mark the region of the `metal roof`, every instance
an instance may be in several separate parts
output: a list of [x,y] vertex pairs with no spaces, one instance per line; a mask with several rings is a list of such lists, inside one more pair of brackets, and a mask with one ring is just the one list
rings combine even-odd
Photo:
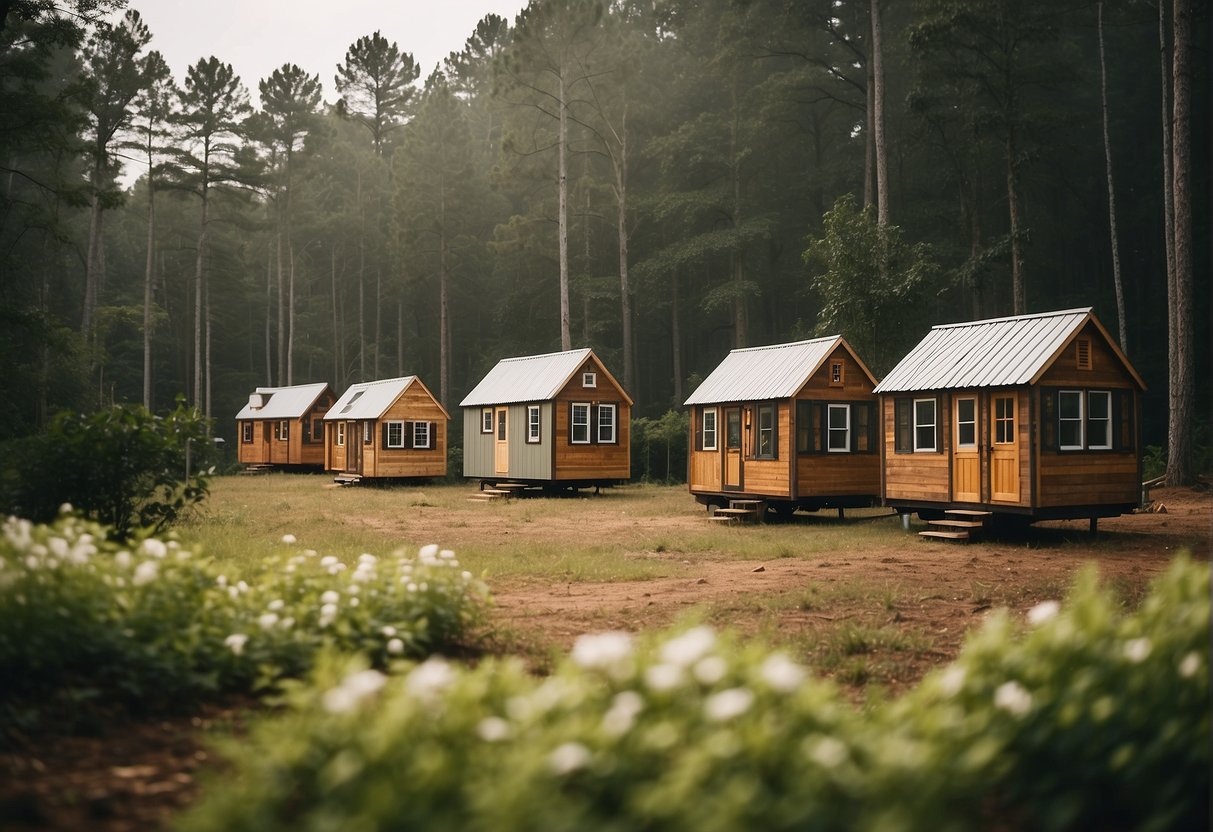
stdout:
[[1065,345],[1090,320],[1094,320],[1091,307],[937,326],[875,387],[878,393],[1020,385],[1032,383]]
[[464,399],[459,406],[468,407],[551,400],[558,393],[592,353],[589,347],[575,350],[540,355],[509,358],[499,361]]
[[404,377],[352,384],[342,395],[324,417],[325,421],[378,419],[416,379],[415,374]]
[[253,395],[260,395],[266,400],[261,408],[254,408],[251,402],[241,409],[236,416],[236,420],[263,419],[290,419],[302,417],[329,386],[326,382],[284,387],[256,387]]
[[732,350],[690,396],[683,405],[714,404],[743,401],[755,401],[789,398],[796,395],[822,363],[841,342],[857,360],[859,359],[840,336],[835,335],[803,341]]

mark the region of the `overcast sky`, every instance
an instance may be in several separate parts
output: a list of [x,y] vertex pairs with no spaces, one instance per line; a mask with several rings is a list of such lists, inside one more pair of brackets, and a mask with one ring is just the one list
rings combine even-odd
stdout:
[[460,50],[478,21],[491,12],[513,21],[526,0],[130,0],[129,7],[139,11],[153,36],[149,48],[161,51],[180,83],[188,66],[211,55],[233,65],[256,105],[258,82],[287,62],[295,63],[311,74],[318,74],[327,103],[336,101],[334,78],[336,65],[343,62],[347,49],[360,37],[377,31],[419,62],[422,80],[452,51]]

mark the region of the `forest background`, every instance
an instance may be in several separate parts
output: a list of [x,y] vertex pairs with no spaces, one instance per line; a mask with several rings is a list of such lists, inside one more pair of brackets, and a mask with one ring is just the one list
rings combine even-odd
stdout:
[[38,433],[55,413],[136,401],[163,412],[180,396],[214,419],[215,434],[234,441],[234,416],[254,387],[327,381],[339,392],[355,381],[418,373],[458,420],[459,400],[499,358],[590,345],[636,399],[636,416],[657,417],[680,404],[729,349],[841,332],[880,377],[934,324],[1092,305],[1145,379],[1143,442],[1180,448],[1182,480],[1208,451],[1209,367],[1209,13],[1203,3],[1063,0],[534,0],[513,22],[490,14],[428,78],[392,33],[367,32],[336,67],[288,63],[264,79],[239,79],[221,55],[201,58],[175,79],[135,9],[118,0],[0,0],[0,419],[0,441]]

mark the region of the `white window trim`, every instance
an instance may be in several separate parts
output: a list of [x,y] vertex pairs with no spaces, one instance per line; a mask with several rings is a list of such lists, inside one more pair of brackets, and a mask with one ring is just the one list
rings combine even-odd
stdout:
[[[705,408],[702,413],[702,450],[707,451],[714,451],[718,450],[718,410],[714,408]],[[709,433],[707,425],[709,415],[711,417],[710,444],[708,439]]]
[[[392,420],[386,422],[387,438],[386,447],[389,449],[405,449],[404,438],[404,421],[400,420]],[[393,443],[392,438],[393,427],[397,427],[399,431],[399,438],[397,442]]]
[[[1106,428],[1105,435],[1107,439],[1107,443],[1098,445],[1093,444],[1086,446],[1092,450],[1108,450],[1112,449],[1112,407],[1113,405],[1111,391],[1087,391],[1088,406],[1087,409],[1087,422],[1101,421],[1106,424]],[[1107,416],[1099,419],[1090,416],[1091,409],[1089,405],[1090,398],[1094,396],[1103,396],[1107,404]],[[1088,431],[1084,439],[1091,434]]]
[[[1061,390],[1058,394],[1057,414],[1058,418],[1058,450],[1083,450],[1085,446],[1086,435],[1085,424],[1085,397],[1082,390]],[[1078,444],[1065,445],[1061,443],[1061,427],[1064,422],[1078,422],[1079,433],[1078,438]],[[1065,417],[1061,415],[1062,408],[1061,403],[1062,397],[1068,394],[1077,397],[1079,408],[1077,417]]]
[[[590,422],[591,406],[589,403],[574,402],[571,406],[569,434],[571,444],[591,444],[591,426]],[[580,440],[576,438],[576,428],[582,425],[585,427],[585,438]],[[585,419],[583,423],[577,421],[578,408],[584,408]]]
[[[431,449],[430,423],[427,421],[417,421],[413,423],[413,448],[426,449]],[[419,437],[424,437],[423,442]]]
[[343,422],[336,422],[335,441],[335,445],[343,447],[345,445],[346,431],[346,424]]
[[[851,453],[851,409],[849,404],[839,404],[829,403],[827,407],[827,453]],[[830,415],[835,409],[842,410],[845,415],[845,426],[841,428],[832,427]],[[845,438],[844,448],[835,448],[831,447],[830,437],[836,430],[842,430]]]
[[[978,447],[977,438],[977,417],[978,411],[976,399],[971,397],[958,398],[956,440],[958,449],[972,450]],[[971,402],[973,406],[972,420],[961,420],[960,415],[959,403],[965,401]],[[961,425],[973,425],[973,441],[968,443],[961,442]]]
[[[599,444],[616,444],[617,424],[618,409],[616,404],[599,404],[598,409],[597,440]],[[603,424],[603,413],[607,411],[611,412],[611,418],[609,438],[605,438],[603,434],[603,428],[607,426]]]
[[596,388],[596,372],[582,372],[582,384],[583,388]]
[[537,444],[541,443],[542,437],[542,413],[540,405],[527,405],[527,444]]
[[364,445],[369,444],[373,444],[374,436],[371,422],[367,421],[362,423],[363,426],[362,431],[362,441]]
[[244,421],[242,425],[241,441],[244,443],[252,443],[254,439],[254,434],[253,423],[250,421]]
[[289,441],[290,429],[290,424],[288,420],[279,420],[279,441]]
[[[936,452],[938,448],[938,410],[936,398],[921,398],[913,400],[912,411],[912,428],[913,448],[914,452]],[[918,420],[918,405],[921,401],[931,405],[933,421],[929,425],[932,429],[933,441],[930,447],[918,445],[918,431],[920,427],[928,427],[927,423],[920,424]]]
[[481,413],[481,428],[480,432],[484,434],[495,434],[495,425],[494,408],[482,408]]

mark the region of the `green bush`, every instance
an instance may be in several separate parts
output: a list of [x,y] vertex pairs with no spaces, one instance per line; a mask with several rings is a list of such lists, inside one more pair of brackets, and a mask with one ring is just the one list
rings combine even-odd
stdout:
[[380,668],[396,656],[421,657],[456,644],[476,619],[488,594],[482,582],[460,570],[452,553],[426,546],[415,559],[400,552],[382,560],[364,553],[351,568],[334,557],[293,550],[266,558],[258,576],[225,575],[176,541],[148,537],[128,547],[106,539],[104,527],[66,515],[49,526],[9,517],[0,540],[0,707],[0,720],[17,729],[120,708],[171,707],[221,691],[259,691],[273,688],[280,679],[306,673],[319,649],[332,648],[361,655]]
[[959,658],[901,700],[860,713],[829,683],[816,680],[781,654],[699,627],[638,644],[621,632],[582,638],[549,679],[534,679],[515,661],[487,661],[468,671],[433,658],[394,677],[331,656],[319,665],[314,686],[295,689],[287,716],[265,721],[232,752],[235,768],[182,823],[185,830],[405,829],[542,830],[670,830],[815,829],[826,830],[1199,828],[1209,800],[1208,568],[1180,561],[1162,578],[1140,610],[1127,615],[1085,575],[1065,609],[1048,603],[1034,610],[1026,627],[1001,614],[972,639]]
[[121,405],[88,414],[61,412],[41,434],[11,443],[0,479],[0,504],[4,511],[42,523],[54,519],[63,503],[111,528],[123,539],[145,527],[161,532],[187,508],[206,497],[213,453],[205,420],[197,410],[179,403],[176,409],[162,418],[137,405]]

